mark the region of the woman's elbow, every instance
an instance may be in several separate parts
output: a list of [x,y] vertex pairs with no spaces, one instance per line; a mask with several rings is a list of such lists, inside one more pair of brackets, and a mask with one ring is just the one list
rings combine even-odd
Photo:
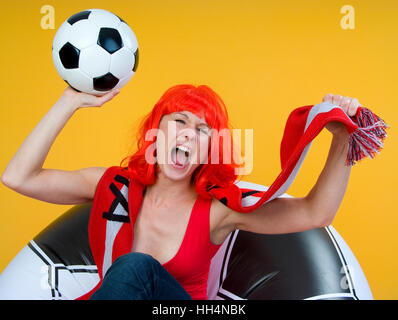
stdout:
[[1,180],[2,184],[9,188],[14,190],[17,189],[19,184],[17,180],[13,177],[8,175],[3,172],[3,174],[1,176]]
[[323,228],[331,225],[334,219],[336,213],[334,212],[320,211],[323,209],[315,208],[313,207],[310,202],[306,201],[304,203],[304,209],[307,215],[309,221],[308,223],[310,228],[312,229],[319,228]]
[[322,228],[327,227],[331,225],[334,219],[335,214],[325,214],[324,216],[320,218],[317,224],[317,228]]

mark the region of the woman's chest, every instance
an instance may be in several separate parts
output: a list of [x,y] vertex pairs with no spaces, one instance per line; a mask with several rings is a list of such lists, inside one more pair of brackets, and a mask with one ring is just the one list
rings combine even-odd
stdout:
[[[149,254],[163,264],[174,258],[183,246],[189,251],[198,250],[201,245],[207,247],[216,244],[221,244],[233,229],[226,227],[223,223],[225,220],[225,213],[224,206],[217,201],[213,201],[202,207],[198,201],[192,203],[175,205],[167,208],[157,208],[143,203],[134,225],[134,236],[132,248],[132,252],[141,252]],[[194,237],[197,241],[191,241]]]
[[143,252],[151,255],[162,264],[172,259],[177,253],[183,242],[191,217],[192,205],[183,206],[179,208],[155,208],[144,204],[140,210],[134,225],[134,236],[132,250],[134,252]]

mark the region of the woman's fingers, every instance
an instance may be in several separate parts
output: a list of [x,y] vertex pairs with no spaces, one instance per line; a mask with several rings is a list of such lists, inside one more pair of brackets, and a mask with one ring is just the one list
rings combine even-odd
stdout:
[[347,108],[347,114],[350,116],[354,116],[356,114],[357,110],[360,105],[360,104],[358,100],[359,99],[353,98]]
[[333,95],[332,99],[332,103],[335,105],[339,105],[339,107],[343,98],[343,96],[339,95]]
[[341,105],[339,105],[343,108],[348,108],[348,107],[350,104],[352,100],[350,97],[344,97],[342,100]]
[[105,103],[109,101],[115,97],[119,92],[120,94],[120,90],[116,89],[107,93],[102,96],[97,98],[96,104],[99,106],[101,106]]
[[89,94],[83,93],[81,93],[81,97],[82,107],[99,107],[101,106],[115,97],[120,91],[119,89],[115,89],[101,96],[97,96]]
[[356,114],[357,110],[360,105],[359,101],[355,98],[347,97],[340,95],[334,95],[330,93],[329,93],[324,96],[322,101],[325,102],[329,102],[335,105],[339,106],[343,109],[345,113],[352,117]]

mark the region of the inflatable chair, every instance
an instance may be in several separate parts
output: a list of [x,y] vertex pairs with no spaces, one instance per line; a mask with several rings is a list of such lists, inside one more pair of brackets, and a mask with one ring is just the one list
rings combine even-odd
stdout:
[[[263,300],[276,299],[280,300],[301,299],[323,300],[328,299],[373,299],[368,283],[357,260],[343,239],[333,226],[296,233],[277,235],[265,235],[236,230],[230,234],[211,261],[208,283],[208,300]],[[92,203],[74,206],[51,224],[24,247],[9,264],[0,276],[0,299],[33,300],[39,299],[48,300],[75,299],[90,291],[99,281],[98,272],[91,253],[88,236],[88,224]],[[264,186],[239,181],[250,188],[264,190]],[[291,197],[284,193],[281,197]]]

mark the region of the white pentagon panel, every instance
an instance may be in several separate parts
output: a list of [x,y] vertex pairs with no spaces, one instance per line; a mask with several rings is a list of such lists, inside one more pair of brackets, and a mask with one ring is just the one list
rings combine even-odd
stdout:
[[117,28],[121,21],[117,16],[108,11],[100,9],[90,9],[91,12],[89,17],[88,20],[96,24],[99,28],[104,27]]
[[127,75],[123,78],[119,80],[119,82],[115,87],[115,89],[118,89],[122,87],[128,83],[131,79],[133,77],[134,73],[133,71],[129,71]]
[[96,77],[101,76],[109,72],[110,63],[111,55],[101,47],[96,44],[84,49],[80,52],[79,63],[79,68],[85,73],[92,78]]
[[83,19],[73,24],[69,37],[69,42],[73,45],[80,50],[89,46],[97,43],[98,36],[99,32],[99,29],[96,24],[93,23],[86,19]]
[[135,61],[135,57],[133,52],[128,48],[124,47],[119,50],[111,55],[111,57],[110,72],[116,77],[120,79],[124,77],[129,74],[129,72],[133,69]]
[[59,51],[66,42],[68,42],[69,35],[71,31],[71,26],[69,23],[65,22],[64,22],[57,31],[53,40],[53,50]]
[[136,51],[138,47],[138,43],[135,35],[131,28],[125,23],[123,22],[121,23],[120,24],[118,28],[117,28],[122,38],[124,45],[128,46],[134,53]]
[[93,80],[88,76],[82,72],[78,69],[74,69],[70,70],[66,70],[65,74],[66,74],[65,80],[74,88],[80,91],[83,91],[89,93],[93,90]]
[[65,80],[65,70],[66,70],[63,66],[59,56],[59,51],[57,50],[52,50],[52,54],[53,60],[54,65],[58,73],[61,77],[61,78]]

